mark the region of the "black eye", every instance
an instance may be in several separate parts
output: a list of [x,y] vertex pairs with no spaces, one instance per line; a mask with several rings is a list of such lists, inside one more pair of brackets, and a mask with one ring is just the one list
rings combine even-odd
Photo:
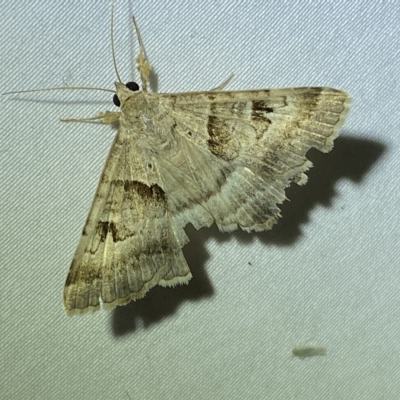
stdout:
[[135,82],[127,82],[125,86],[132,91],[138,91],[139,89],[139,85]]
[[120,107],[120,101],[117,95],[115,93],[113,97],[113,102],[115,106]]
[[[130,90],[133,91],[138,91],[139,89],[139,85],[135,82],[129,82],[124,85]],[[120,101],[117,95],[115,94],[113,97],[113,103],[118,107],[120,107]]]

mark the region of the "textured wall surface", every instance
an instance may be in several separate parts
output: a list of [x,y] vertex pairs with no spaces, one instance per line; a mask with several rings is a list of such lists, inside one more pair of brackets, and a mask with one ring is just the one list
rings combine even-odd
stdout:
[[[331,86],[347,90],[354,97],[349,114],[331,154],[309,153],[314,165],[307,186],[292,188],[286,193],[290,200],[283,205],[283,218],[270,232],[221,234],[215,227],[195,231],[190,225],[187,229],[191,242],[183,249],[194,276],[189,285],[172,289],[154,288],[145,298],[113,311],[69,318],[64,313],[60,302],[63,285],[115,128],[107,125],[60,123],[59,117],[82,117],[113,108],[110,94],[99,92],[53,92],[1,96],[0,151],[1,266],[0,293],[0,391],[6,399],[194,399],[397,399],[400,392],[399,244],[400,128],[399,52],[400,2],[298,1],[133,1],[117,0],[115,20],[115,40],[118,66],[124,80],[136,78],[132,61],[137,49],[129,17],[135,13],[155,76],[152,89],[168,92],[209,89],[232,73],[236,74],[228,89],[298,86]],[[112,88],[115,79],[110,50],[110,5],[108,1],[1,1],[2,31],[0,42],[0,92],[64,85],[88,85]],[[326,347],[328,355],[300,360],[291,356],[292,347],[306,343]]]

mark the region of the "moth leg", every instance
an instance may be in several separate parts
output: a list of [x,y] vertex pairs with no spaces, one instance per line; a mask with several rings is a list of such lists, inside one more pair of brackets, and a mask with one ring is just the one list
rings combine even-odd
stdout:
[[142,86],[142,90],[147,93],[147,84],[151,69],[151,67],[146,57],[143,44],[138,27],[138,26],[134,17],[132,19],[134,26],[139,45],[139,52],[136,57],[137,69],[140,75]]
[[225,80],[221,82],[218,86],[214,87],[208,91],[220,91],[224,89],[232,79],[234,76],[234,74],[232,72]]
[[101,120],[102,123],[109,124],[119,120],[120,114],[120,112],[113,112],[107,111],[105,112],[101,112],[96,115],[92,117],[86,118],[79,118],[59,119],[63,122],[89,122],[97,120]]

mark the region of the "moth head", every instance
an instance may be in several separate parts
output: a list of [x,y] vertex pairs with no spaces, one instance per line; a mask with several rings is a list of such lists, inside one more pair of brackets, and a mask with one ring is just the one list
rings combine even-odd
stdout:
[[139,90],[139,85],[135,82],[129,82],[125,84],[119,82],[115,82],[116,91],[113,97],[113,101],[116,106],[119,107],[129,98],[132,97],[133,92],[135,92]]

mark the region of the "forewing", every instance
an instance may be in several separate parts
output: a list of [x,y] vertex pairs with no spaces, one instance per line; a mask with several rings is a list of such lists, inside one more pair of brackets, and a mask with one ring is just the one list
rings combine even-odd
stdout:
[[103,171],[97,191],[67,278],[64,290],[64,308],[67,314],[78,314],[99,309],[101,300],[105,308],[111,308],[143,296],[152,287],[157,284],[168,286],[186,282],[190,279],[191,275],[181,250],[187,239],[182,229],[174,228],[168,208],[166,194],[158,183],[147,184],[146,167],[148,163],[146,155],[136,148],[132,137],[123,135],[119,132],[113,144]]
[[171,118],[171,134],[178,137],[181,154],[173,160],[163,160],[162,174],[171,209],[182,226],[191,221],[196,228],[208,226],[215,220],[221,230],[232,230],[240,227],[245,230],[262,230],[270,228],[280,214],[277,205],[285,199],[284,189],[293,181],[299,184],[305,183],[307,178],[304,173],[312,164],[305,156],[311,146],[325,153],[331,149],[347,111],[350,98],[345,92],[331,88],[307,87],[249,91],[217,92],[192,92],[177,94],[161,95],[161,101]]

